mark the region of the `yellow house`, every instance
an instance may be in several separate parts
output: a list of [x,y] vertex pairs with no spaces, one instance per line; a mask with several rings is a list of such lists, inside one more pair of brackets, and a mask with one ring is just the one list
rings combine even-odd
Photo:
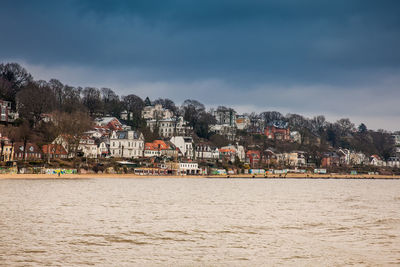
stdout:
[[10,141],[7,137],[2,137],[0,133],[0,143],[1,141],[0,150],[0,161],[4,161],[4,162],[13,160],[14,150]]

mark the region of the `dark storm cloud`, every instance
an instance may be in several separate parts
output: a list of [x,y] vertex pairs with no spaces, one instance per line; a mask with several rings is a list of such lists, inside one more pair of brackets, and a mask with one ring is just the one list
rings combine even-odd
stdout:
[[[92,83],[109,82],[124,93],[124,88],[130,88],[152,83],[164,84],[164,95],[173,98],[196,95],[199,88],[214,94],[213,100],[202,99],[210,104],[214,101],[227,105],[252,105],[261,109],[265,106],[275,106],[296,111],[324,113],[324,111],[307,110],[303,100],[299,102],[299,97],[291,99],[291,95],[312,97],[314,102],[326,102],[325,95],[337,92],[367,92],[381,91],[385,95],[397,96],[398,90],[393,81],[398,81],[400,65],[400,15],[400,1],[377,1],[361,0],[343,1],[306,0],[302,1],[290,0],[259,1],[255,0],[209,0],[195,1],[185,0],[163,1],[113,1],[109,0],[23,1],[12,1],[3,1],[0,10],[0,21],[2,28],[0,43],[0,59],[13,59],[40,66],[48,72],[62,66],[64,73],[54,73],[59,77],[65,77],[66,82],[77,82],[75,68],[87,72],[86,79]],[[351,115],[352,108],[339,106],[336,111]],[[161,92],[151,85],[152,91],[147,90],[148,95]],[[284,91],[293,93],[284,100],[277,94],[285,95]],[[334,101],[344,103],[338,95]]]

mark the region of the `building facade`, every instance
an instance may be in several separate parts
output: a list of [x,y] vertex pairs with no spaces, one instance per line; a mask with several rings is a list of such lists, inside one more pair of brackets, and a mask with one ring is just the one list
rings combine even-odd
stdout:
[[161,104],[155,104],[157,105],[146,106],[143,108],[142,113],[142,117],[147,120],[156,120],[169,119],[173,117],[173,112],[168,109],[164,109]]
[[138,158],[143,157],[144,147],[144,138],[142,133],[135,131],[113,131],[110,138],[110,156],[114,157],[127,158]]
[[12,108],[11,102],[3,100],[0,100],[0,121],[3,122],[12,122],[16,119],[18,118],[18,113],[12,111],[11,106]]
[[187,122],[185,121],[184,120],[182,116],[175,118],[169,118],[157,120],[155,119],[147,120],[146,122],[151,131],[154,132],[154,130],[158,129],[158,132],[161,137],[166,138],[175,136],[179,136],[183,135],[184,136],[190,134],[192,130],[192,127],[188,126]]
[[192,137],[180,136],[175,136],[171,138],[170,141],[175,147],[179,149],[180,152],[182,157],[190,159],[192,159],[194,156],[193,141]]

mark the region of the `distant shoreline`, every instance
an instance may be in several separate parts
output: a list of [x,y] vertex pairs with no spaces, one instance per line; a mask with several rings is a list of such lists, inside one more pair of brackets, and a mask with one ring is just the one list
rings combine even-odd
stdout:
[[59,176],[55,174],[0,174],[0,179],[83,179],[106,178],[112,179],[113,178],[132,178],[136,179],[157,178],[179,178],[202,179],[206,178],[213,179],[213,178],[218,179],[224,178],[225,179],[286,179],[363,179],[367,180],[376,179],[400,179],[400,176],[382,175],[364,175],[360,174],[356,175],[336,174],[285,174],[279,175],[275,174],[263,175],[250,175],[248,174],[232,175],[168,175],[164,176],[160,175],[146,175],[124,174],[63,174]]

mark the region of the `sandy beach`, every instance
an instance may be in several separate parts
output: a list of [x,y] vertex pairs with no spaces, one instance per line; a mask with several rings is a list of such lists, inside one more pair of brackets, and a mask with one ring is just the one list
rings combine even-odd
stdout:
[[262,178],[269,179],[267,178],[294,179],[400,179],[400,176],[382,175],[374,175],[360,174],[356,175],[338,174],[285,174],[280,175],[276,174],[262,175],[252,175],[248,174],[232,175],[170,175],[166,176],[158,175],[146,175],[124,174],[63,174],[59,176],[55,174],[0,174],[0,179],[82,179],[105,178],[137,178],[141,179],[150,178],[189,178],[193,179],[210,178],[250,178]]

